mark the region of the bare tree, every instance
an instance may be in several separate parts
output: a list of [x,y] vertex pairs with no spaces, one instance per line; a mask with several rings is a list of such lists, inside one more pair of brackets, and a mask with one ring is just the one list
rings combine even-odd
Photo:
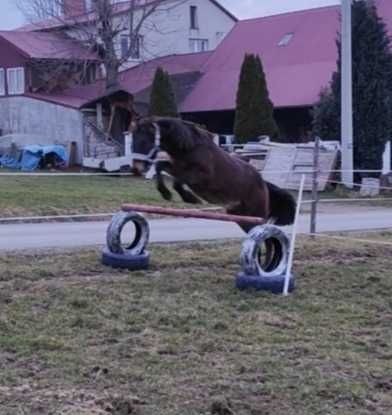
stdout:
[[112,0],[91,0],[91,10],[86,10],[83,2],[60,0],[17,0],[18,7],[32,24],[36,25],[37,29],[47,27],[42,24],[42,19],[49,19],[45,22],[51,27],[58,29],[62,28],[65,34],[79,40],[91,51],[96,51],[102,60],[103,70],[107,88],[112,88],[118,84],[118,74],[123,64],[133,58],[138,58],[143,47],[143,31],[161,30],[151,21],[152,16],[160,13],[164,13],[189,0],[133,0],[113,4]]

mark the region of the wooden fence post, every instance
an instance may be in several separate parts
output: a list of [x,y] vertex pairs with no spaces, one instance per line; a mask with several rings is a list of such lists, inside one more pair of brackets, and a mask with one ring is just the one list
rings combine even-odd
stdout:
[[319,162],[320,142],[320,138],[316,136],[315,142],[313,160],[312,188],[312,198],[311,211],[310,232],[312,235],[316,233],[317,229],[317,210],[319,198],[318,194],[319,178]]

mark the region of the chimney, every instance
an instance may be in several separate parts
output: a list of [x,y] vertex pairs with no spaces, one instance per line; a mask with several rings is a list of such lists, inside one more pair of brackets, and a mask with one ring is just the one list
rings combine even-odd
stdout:
[[86,0],[63,0],[63,13],[65,17],[70,17],[80,15],[86,13]]

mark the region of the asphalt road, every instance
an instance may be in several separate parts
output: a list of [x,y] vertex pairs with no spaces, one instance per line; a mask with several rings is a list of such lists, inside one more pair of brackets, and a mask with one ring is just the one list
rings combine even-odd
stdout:
[[[67,223],[15,224],[0,225],[0,251],[31,250],[50,248],[73,248],[105,245],[107,222],[72,222]],[[245,235],[235,224],[223,222],[188,219],[159,219],[150,221],[151,231],[151,242],[173,242],[235,238],[240,238]],[[351,212],[327,214],[323,213],[318,215],[318,232],[363,230],[392,229],[392,209],[378,209],[373,211]],[[309,230],[309,215],[304,215],[300,217],[299,232],[306,234]]]

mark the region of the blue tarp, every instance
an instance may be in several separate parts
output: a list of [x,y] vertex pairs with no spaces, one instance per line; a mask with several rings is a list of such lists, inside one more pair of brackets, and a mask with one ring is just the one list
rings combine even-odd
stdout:
[[8,155],[0,156],[0,166],[16,169],[20,169],[24,171],[32,171],[37,169],[42,158],[49,154],[55,154],[60,162],[66,164],[68,161],[68,156],[66,150],[63,146],[59,145],[42,146],[40,145],[31,145],[23,148],[22,153],[19,160],[16,160]]

